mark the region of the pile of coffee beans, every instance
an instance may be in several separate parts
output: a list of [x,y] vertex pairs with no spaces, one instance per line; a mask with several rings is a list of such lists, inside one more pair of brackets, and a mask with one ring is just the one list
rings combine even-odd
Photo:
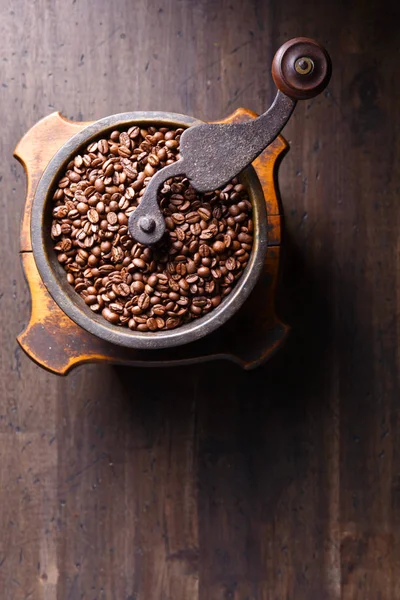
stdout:
[[165,218],[167,231],[165,237],[155,247],[147,247],[135,242],[128,233],[128,218],[138,205],[149,181],[157,170],[179,159],[179,142],[183,129],[176,129],[134,126],[125,131],[113,131],[110,135],[90,144],[70,161],[55,190],[51,235],[59,262],[67,273],[67,279],[91,310],[102,315],[108,322],[144,332],[172,329],[204,315],[219,305],[232,290],[247,265],[253,244],[252,206],[244,187],[236,178],[223,189],[204,194],[197,193],[186,178],[174,178],[167,181],[160,192],[160,206]]

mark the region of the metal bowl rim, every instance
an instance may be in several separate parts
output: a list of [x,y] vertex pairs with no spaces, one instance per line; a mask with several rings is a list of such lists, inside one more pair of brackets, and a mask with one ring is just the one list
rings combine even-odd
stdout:
[[252,200],[255,232],[251,257],[241,277],[229,295],[223,300],[219,306],[208,314],[175,329],[161,332],[137,332],[110,324],[101,316],[91,311],[71,286],[65,281],[65,290],[61,278],[65,272],[60,265],[59,277],[56,276],[47,248],[51,236],[45,226],[45,209],[51,201],[49,196],[60,173],[75,153],[84,145],[104,131],[136,124],[150,124],[179,127],[189,127],[203,122],[190,116],[173,113],[154,111],[143,111],[117,114],[101,119],[87,126],[68,140],[57,152],[46,167],[38,184],[33,200],[31,226],[32,249],[38,270],[45,286],[54,300],[67,316],[84,329],[94,335],[114,344],[130,348],[143,349],[161,349],[186,344],[201,338],[217,329],[236,313],[251,293],[261,273],[267,248],[267,221],[265,204],[261,185],[252,166],[243,171],[242,176],[246,183]]

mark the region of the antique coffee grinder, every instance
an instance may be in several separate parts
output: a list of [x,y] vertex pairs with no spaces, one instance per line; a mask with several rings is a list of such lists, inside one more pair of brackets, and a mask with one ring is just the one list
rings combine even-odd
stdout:
[[[287,143],[279,134],[295,108],[297,101],[314,97],[326,87],[332,74],[328,53],[315,40],[296,38],[285,43],[275,55],[272,66],[272,75],[279,92],[269,110],[259,117],[244,108],[217,123],[207,124],[188,116],[161,112],[138,112],[113,115],[92,123],[76,123],[66,120],[58,113],[50,114],[27,132],[16,148],[15,155],[25,168],[28,182],[26,203],[21,234],[21,256],[32,299],[31,319],[17,340],[25,352],[42,367],[59,374],[65,374],[73,367],[85,362],[103,362],[148,366],[184,364],[219,358],[231,359],[249,370],[264,361],[283,343],[289,328],[276,317],[274,304],[280,258],[282,209],[278,200],[276,174],[280,159],[287,148]],[[165,235],[165,221],[158,202],[159,190],[166,180],[184,175],[198,193],[220,189],[237,175],[246,188],[253,207],[254,239],[248,264],[232,291],[217,307],[201,317],[170,330],[144,332],[131,330],[108,322],[89,308],[70,285],[53,249],[50,236],[52,201],[55,187],[66,166],[82,148],[115,130],[128,128],[132,125],[181,128],[180,159],[158,170],[148,181],[139,206],[130,214],[128,228],[133,240],[144,246],[155,246]]]

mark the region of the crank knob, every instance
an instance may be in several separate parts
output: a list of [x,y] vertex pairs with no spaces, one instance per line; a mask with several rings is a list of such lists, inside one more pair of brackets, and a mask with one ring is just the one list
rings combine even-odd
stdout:
[[332,67],[330,57],[324,47],[314,40],[309,38],[299,37],[290,40],[285,43],[279,48],[274,57],[272,64],[272,77],[278,89],[285,94],[295,100],[309,99],[317,95],[325,89],[329,82],[331,75]]

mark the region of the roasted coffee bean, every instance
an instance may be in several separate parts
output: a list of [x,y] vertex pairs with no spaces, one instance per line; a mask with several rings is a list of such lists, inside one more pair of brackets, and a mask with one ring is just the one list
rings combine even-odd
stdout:
[[156,274],[154,273],[148,277],[147,282],[152,288],[155,288],[159,280]]
[[90,306],[97,303],[97,296],[96,296],[93,294],[89,294],[85,296],[84,297],[82,293],[82,296],[85,302],[88,306]]
[[87,217],[90,223],[95,224],[97,224],[99,221],[99,215],[98,211],[94,208],[90,208],[87,213]]
[[217,295],[218,296],[213,296],[211,299],[211,303],[213,308],[216,308],[221,302],[221,296]]
[[61,236],[62,232],[61,226],[59,223],[55,222],[53,222],[51,230],[51,237],[54,239],[60,236]]
[[134,126],[129,129],[127,133],[131,139],[135,139],[139,137],[140,135],[140,129],[138,126]]
[[113,324],[117,324],[119,321],[119,315],[108,308],[107,307],[102,310],[102,316],[108,321]]
[[243,243],[250,244],[252,244],[253,239],[252,236],[242,232],[243,233],[239,233],[238,238],[239,241]]
[[214,279],[220,279],[222,275],[221,269],[219,268],[215,268],[215,267],[211,269],[211,274]]
[[196,264],[193,260],[189,260],[186,265],[187,273],[189,274],[193,274],[197,272],[197,268]]
[[152,317],[151,317],[147,319],[146,324],[149,330],[152,331],[156,331],[158,328],[158,326],[156,318]]
[[186,222],[190,224],[194,223],[198,223],[201,219],[200,214],[199,216],[198,212],[191,212],[187,214],[185,218]]
[[236,266],[236,261],[233,257],[229,257],[225,262],[225,265],[228,270],[231,271],[235,270]]
[[209,268],[205,266],[201,266],[197,271],[198,275],[201,277],[206,278],[210,276],[210,270]]
[[109,305],[109,309],[118,314],[122,314],[124,309],[123,305],[119,303],[115,302],[114,303],[110,303]]
[[213,233],[211,229],[206,229],[201,232],[200,237],[201,240],[209,240],[214,237],[215,234]]
[[185,276],[187,272],[187,267],[185,263],[181,262],[179,262],[176,266],[176,273],[180,276]]
[[93,267],[97,265],[98,263],[98,258],[92,254],[91,254],[88,259],[88,265],[91,267]]
[[135,211],[150,179],[158,169],[179,159],[179,141],[183,129],[158,128],[149,126],[146,130],[135,126],[125,131],[115,131],[88,145],[85,152],[72,157],[53,195],[51,235],[58,260],[66,271],[67,280],[93,311],[98,312],[112,324],[146,332],[173,328],[199,317],[218,306],[239,279],[249,260],[253,242],[252,208],[244,186],[235,179],[221,190],[200,195],[191,187],[187,178],[179,177],[166,181],[160,192],[160,206],[165,218],[167,232],[165,237],[155,248],[145,247],[134,242],[128,232],[128,216]]
[[210,256],[211,252],[211,247],[204,243],[200,245],[199,250],[199,254],[202,258]]
[[208,221],[211,217],[211,211],[208,209],[202,206],[197,211],[200,216],[200,218],[206,220],[204,221]]
[[158,316],[162,316],[165,314],[166,308],[161,304],[155,304],[153,308],[153,313]]
[[167,152],[165,148],[164,147],[157,149],[157,157],[161,162],[165,162],[167,159]]
[[145,286],[143,282],[141,281],[135,281],[131,284],[130,289],[130,290],[133,295],[137,294],[141,295],[140,294],[144,292]]
[[129,148],[131,142],[129,134],[126,132],[122,132],[119,137],[119,140],[121,144]]
[[[76,207],[77,210],[79,214],[84,215],[88,212],[89,208],[88,204],[87,204],[84,202],[79,202]],[[69,214],[70,218],[72,218],[71,214],[72,210]]]
[[199,236],[200,235],[202,231],[201,227],[199,223],[194,223],[190,225],[190,230],[191,234],[195,236]]
[[57,206],[57,207],[53,209],[53,216],[58,219],[62,219],[67,216],[68,212],[68,208],[65,206]]
[[190,284],[196,283],[199,279],[199,276],[196,274],[191,274],[186,277],[186,281]]
[[77,155],[74,159],[74,166],[79,169],[80,168],[82,167],[83,163],[83,159],[81,155]]
[[173,213],[172,216],[172,220],[178,225],[183,224],[185,220],[185,216],[180,213]]
[[110,225],[115,225],[117,222],[118,221],[117,216],[115,212],[109,212],[107,215],[107,220]]
[[143,259],[139,258],[135,258],[132,260],[132,264],[141,269],[145,269],[146,267],[146,263]]
[[69,171],[68,176],[70,182],[73,183],[78,183],[81,179],[80,175],[74,171]]
[[101,154],[105,155],[108,153],[109,149],[109,145],[106,139],[100,139],[98,143],[98,149]]
[[168,329],[172,329],[177,327],[180,323],[180,319],[176,317],[169,317],[166,321],[166,328]]
[[175,150],[177,149],[179,145],[178,141],[174,140],[168,140],[165,142],[165,146],[170,150]]
[[190,286],[190,285],[187,281],[187,280],[182,278],[182,279],[179,280],[179,287],[182,288],[180,289],[185,291],[189,290]]
[[160,329],[164,329],[165,327],[165,322],[163,318],[158,316],[159,317],[156,317],[157,328]]
[[205,292],[208,294],[212,294],[214,291],[216,286],[215,281],[211,279],[211,280],[206,281],[204,285]]
[[172,278],[169,281],[169,288],[174,292],[178,292],[179,290],[179,283]]
[[224,242],[222,241],[215,241],[212,247],[215,253],[216,252],[217,254],[221,254],[225,252],[226,248],[226,246]]
[[58,187],[61,189],[63,189],[67,187],[70,183],[69,178],[64,176],[58,183]]
[[112,262],[117,263],[122,262],[122,261],[124,257],[124,253],[123,249],[119,246],[115,246],[117,247],[113,247],[111,251],[111,258]]
[[138,307],[142,310],[147,310],[150,304],[150,298],[148,294],[144,293],[142,293],[139,297],[137,301],[137,303]]
[[193,298],[192,303],[194,306],[201,307],[205,306],[207,303],[207,298],[200,296]]
[[123,297],[128,297],[130,294],[130,289],[129,285],[125,283],[122,283],[118,285],[118,294]]
[[101,179],[96,179],[94,183],[94,185],[96,192],[101,193],[103,193],[105,190],[105,184],[103,180]]

